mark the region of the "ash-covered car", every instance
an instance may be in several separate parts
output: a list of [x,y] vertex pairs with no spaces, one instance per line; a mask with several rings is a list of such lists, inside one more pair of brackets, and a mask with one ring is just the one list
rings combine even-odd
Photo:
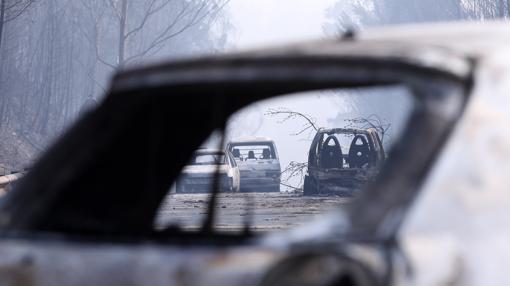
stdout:
[[303,190],[304,195],[310,195],[327,193],[341,195],[350,196],[363,187],[367,183],[375,178],[384,162],[385,156],[384,148],[378,133],[374,128],[363,129],[351,128],[333,128],[331,129],[320,129],[316,134],[310,146],[307,169],[307,173],[305,176]]
[[[0,284],[37,286],[130,285],[134,286],[199,285],[205,286],[226,285],[260,286],[281,285],[510,285],[509,265],[510,169],[510,112],[510,24],[503,22],[479,24],[449,24],[370,30],[349,34],[342,38],[243,53],[176,62],[124,71],[116,75],[106,97],[98,107],[87,113],[53,145],[0,201]],[[368,93],[384,95],[374,106],[391,101],[401,104],[391,92],[377,93],[374,88],[387,90],[390,83],[412,99],[410,111],[377,177],[345,207],[340,203],[326,215],[319,215],[320,205],[313,208],[314,220],[289,229],[280,223],[296,211],[284,199],[267,207],[261,215],[244,212],[234,216],[233,207],[250,204],[253,193],[218,196],[219,187],[213,188],[210,195],[202,196],[207,209],[200,209],[199,200],[192,200],[192,208],[200,210],[199,226],[190,228],[177,223],[156,229],[155,221],[169,190],[194,152],[217,130],[225,131],[226,121],[240,109],[258,101],[306,91],[339,88],[357,98],[362,96],[362,89],[371,88]],[[345,97],[338,97],[318,112],[334,118],[338,111],[346,113]],[[235,233],[223,225],[231,222],[219,219],[221,210],[242,222],[244,227]],[[255,224],[270,223],[274,230],[264,234],[252,230]],[[178,217],[179,206],[165,208],[169,217]],[[236,205],[224,203],[235,195],[244,195]],[[319,198],[295,196],[298,202]],[[332,93],[323,93],[309,97],[316,100]],[[288,212],[280,216],[271,215],[279,210]],[[179,194],[169,199],[188,197]],[[400,107],[392,114],[402,114]]]
[[241,180],[241,192],[280,192],[281,168],[276,146],[273,140],[268,137],[245,137],[232,140],[227,144],[227,148],[232,154],[239,168]]
[[198,149],[193,155],[190,161],[183,169],[179,178],[176,183],[176,193],[201,193],[209,192],[215,181],[216,173],[221,192],[222,191],[231,192],[235,192],[239,191],[240,178],[237,164],[230,153],[222,150],[212,149]]

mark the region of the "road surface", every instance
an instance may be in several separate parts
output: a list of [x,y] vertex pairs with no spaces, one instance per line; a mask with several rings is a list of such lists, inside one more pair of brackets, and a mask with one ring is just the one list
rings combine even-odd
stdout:
[[[305,197],[300,194],[276,193],[221,193],[218,198],[216,228],[224,230],[231,230],[242,229],[244,224],[249,220],[252,231],[264,231],[284,229],[302,224],[316,216],[324,213],[333,208],[347,204],[352,199],[338,196],[323,196]],[[209,194],[170,194],[161,207],[156,224],[157,229],[173,224],[188,229],[195,229],[200,226],[207,212],[207,202],[209,198]]]

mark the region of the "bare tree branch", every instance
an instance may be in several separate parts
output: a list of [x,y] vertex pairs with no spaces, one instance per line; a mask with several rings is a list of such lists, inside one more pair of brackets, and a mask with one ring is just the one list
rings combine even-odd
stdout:
[[[175,37],[201,22],[207,17],[223,9],[225,5],[229,2],[229,0],[222,2],[222,5],[218,6],[211,10],[205,10],[209,6],[207,1],[203,1],[199,7],[194,9],[190,9],[191,2],[187,2],[182,8],[174,19],[159,35],[154,38],[147,48],[140,52],[136,54],[132,55],[125,60],[126,62],[130,62],[143,57],[153,50],[161,49],[162,45],[167,41]],[[180,28],[174,32],[170,32],[187,16],[191,16],[191,19],[184,25]]]
[[113,1],[114,0],[109,0],[107,1],[111,9],[114,14],[114,15],[119,21],[121,18],[121,17],[119,9],[118,9]]
[[144,27],[148,19],[154,14],[158,12],[171,2],[173,1],[171,0],[167,0],[162,3],[162,4],[154,8],[154,4],[155,4],[157,0],[151,0],[149,7],[145,13],[143,18],[139,25],[127,33],[124,37],[125,40],[139,31]]
[[[296,119],[300,119],[305,121],[305,123],[300,130],[290,135],[295,136],[303,135],[302,134],[307,131],[318,131],[319,129],[316,123],[316,119],[309,115],[299,112],[290,110],[286,108],[281,107],[274,109],[268,109],[265,114],[269,116],[283,116],[283,118],[277,122],[279,123],[283,123],[290,120]],[[289,187],[295,190],[298,190],[302,189],[303,182],[307,169],[308,162],[301,162],[291,161],[281,173],[282,181],[282,185]],[[292,186],[289,182],[295,178],[299,178],[298,186]]]
[[[5,7],[5,11],[14,14],[6,16],[5,17],[3,22],[6,23],[14,20],[20,16],[22,14],[33,4],[34,0],[29,0],[25,1],[21,0],[23,1],[16,1],[10,6]],[[9,10],[17,9],[14,11],[9,11]]]
[[[116,69],[116,66],[104,60],[100,54],[99,49],[99,42],[96,38],[95,40],[91,39],[89,35],[83,30],[82,26],[77,23],[73,20],[73,24],[74,24],[89,43],[90,45],[94,47],[97,60],[103,64],[113,69]],[[99,33],[99,24],[101,20],[104,15],[104,10],[99,10],[102,12],[96,16],[93,7],[89,5],[90,3],[85,0],[80,0],[81,4],[88,10],[91,18],[95,20],[94,28],[95,30],[95,34],[98,35]],[[103,86],[99,86],[100,88],[104,90]]]
[[283,119],[279,121],[279,123],[283,123],[289,120],[297,118],[301,118],[305,120],[307,122],[303,125],[303,129],[292,134],[290,135],[299,135],[308,130],[312,129],[318,132],[319,128],[316,124],[316,119],[306,114],[295,111],[290,110],[286,108],[278,108],[276,109],[268,109],[265,114],[265,115],[274,116],[279,116],[283,115],[284,117]]
[[[302,188],[304,177],[306,173],[308,165],[307,163],[298,162],[294,161],[291,161],[287,166],[281,173],[282,181],[282,185],[298,190]],[[289,184],[290,180],[297,177],[300,179],[296,187]]]
[[[99,87],[104,93],[106,93],[106,89],[90,74],[90,71],[87,71],[86,74],[89,79],[93,81],[95,85]],[[79,60],[75,58],[74,61],[78,63],[84,70],[86,70],[86,66]]]
[[129,57],[125,61],[128,62],[137,58],[140,58],[146,55],[149,51],[153,49],[160,43],[161,43],[163,38],[166,38],[166,36],[183,17],[187,15],[186,12],[189,7],[190,7],[191,3],[192,2],[187,2],[170,24],[166,27],[164,31],[162,32],[157,36],[156,36],[146,49],[139,53]]
[[374,128],[379,134],[382,143],[383,142],[388,131],[391,127],[391,124],[387,123],[382,120],[375,114],[372,114],[367,117],[359,117],[351,119],[346,119],[347,124],[346,127],[353,127],[365,129],[370,128]]
[[115,70],[118,68],[114,65],[109,63],[102,58],[99,52],[99,46],[98,48],[99,43],[98,42],[95,46],[96,58],[97,56],[98,61],[107,66]]

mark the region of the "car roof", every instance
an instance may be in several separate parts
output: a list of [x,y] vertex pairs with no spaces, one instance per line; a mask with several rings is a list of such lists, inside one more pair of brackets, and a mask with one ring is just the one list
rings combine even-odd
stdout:
[[270,137],[254,136],[248,136],[244,137],[241,137],[230,140],[229,144],[242,143],[262,143],[273,142],[273,141]]
[[[458,22],[452,22],[416,24],[401,25],[397,27],[393,27],[389,26],[385,27],[365,30],[358,34],[357,40],[362,41],[368,41],[373,43],[391,41],[398,43],[402,43],[417,44],[416,49],[406,53],[418,54],[422,53],[424,48],[430,45],[438,47],[448,48],[469,57],[482,57],[489,54],[496,48],[510,45],[510,41],[508,34],[510,31],[510,27],[506,21],[488,21],[483,23],[470,21],[460,21]],[[425,54],[420,57],[425,58],[430,55]]]

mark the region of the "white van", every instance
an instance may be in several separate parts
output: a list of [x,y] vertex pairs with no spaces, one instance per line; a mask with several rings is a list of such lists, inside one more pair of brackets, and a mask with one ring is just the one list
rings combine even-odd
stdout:
[[243,137],[230,141],[227,146],[227,150],[231,152],[239,168],[241,181],[240,188],[242,192],[280,192],[281,168],[277,150],[274,142],[271,138],[265,137]]

